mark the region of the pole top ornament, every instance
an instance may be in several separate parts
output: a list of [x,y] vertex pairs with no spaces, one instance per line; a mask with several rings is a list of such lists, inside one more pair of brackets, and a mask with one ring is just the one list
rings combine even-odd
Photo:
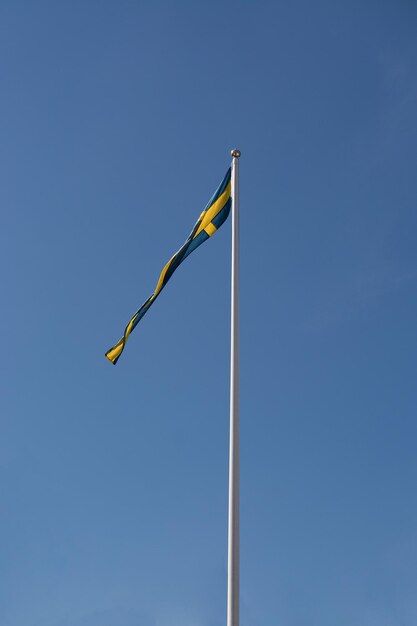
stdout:
[[241,155],[241,151],[238,149],[235,149],[231,150],[231,156],[235,158],[239,158]]

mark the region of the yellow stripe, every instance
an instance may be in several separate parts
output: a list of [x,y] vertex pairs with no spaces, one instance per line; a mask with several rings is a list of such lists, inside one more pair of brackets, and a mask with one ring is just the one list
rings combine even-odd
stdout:
[[206,233],[210,236],[212,236],[217,229],[214,225],[213,223],[209,223],[204,229]]
[[231,191],[231,185],[230,181],[225,190],[213,205],[207,210],[201,223],[199,227],[194,236],[194,238],[203,230],[207,227],[207,226],[216,216],[225,205],[230,195]]
[[114,347],[107,352],[105,356],[113,363],[120,355],[122,351],[123,347],[123,340],[121,339]]
[[117,344],[107,352],[105,356],[113,363],[120,355],[123,349],[124,345],[127,341],[129,336],[131,333],[134,320],[136,316],[136,314],[129,322],[126,328],[124,340],[124,343],[122,338]]
[[134,319],[135,319],[136,315],[129,321],[129,322],[126,328],[125,335],[125,342],[126,342],[131,332]]
[[152,298],[154,299],[161,289],[165,275],[171,263],[175,256],[174,254],[173,256],[164,267],[159,278],[158,282],[153,295]]

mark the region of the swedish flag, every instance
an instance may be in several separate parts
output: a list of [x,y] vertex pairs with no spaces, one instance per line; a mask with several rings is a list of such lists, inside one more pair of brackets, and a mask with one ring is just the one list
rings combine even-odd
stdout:
[[159,279],[154,292],[134,315],[126,326],[123,336],[116,345],[106,352],[106,357],[114,364],[116,364],[132,331],[148,310],[161,292],[175,271],[188,255],[216,232],[228,217],[231,205],[231,169],[229,168],[223,180],[197,221],[189,236],[183,245],[174,256],[170,259],[161,272]]

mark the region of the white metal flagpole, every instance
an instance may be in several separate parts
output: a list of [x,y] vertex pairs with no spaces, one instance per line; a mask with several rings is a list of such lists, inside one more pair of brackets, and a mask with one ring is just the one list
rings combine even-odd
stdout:
[[239,512],[239,471],[240,465],[239,442],[240,438],[239,411],[239,218],[238,195],[238,161],[241,154],[237,148],[231,151],[232,160],[231,181],[232,216],[232,255],[231,278],[231,360],[230,383],[230,439],[229,462],[229,498],[228,521],[228,588],[227,611],[227,626],[239,626],[239,573],[240,551]]

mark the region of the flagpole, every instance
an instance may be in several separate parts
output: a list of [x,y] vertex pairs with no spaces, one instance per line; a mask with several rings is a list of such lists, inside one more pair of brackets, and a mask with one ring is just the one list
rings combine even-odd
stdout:
[[240,446],[239,401],[239,217],[238,194],[238,168],[239,158],[241,154],[239,150],[235,149],[231,151],[232,158],[231,181],[232,215],[232,255],[231,278],[231,349],[230,382],[230,438],[229,461],[229,498],[228,521],[228,587],[227,610],[227,626],[239,626],[239,573],[240,551],[239,510],[239,491],[240,457],[239,450]]

